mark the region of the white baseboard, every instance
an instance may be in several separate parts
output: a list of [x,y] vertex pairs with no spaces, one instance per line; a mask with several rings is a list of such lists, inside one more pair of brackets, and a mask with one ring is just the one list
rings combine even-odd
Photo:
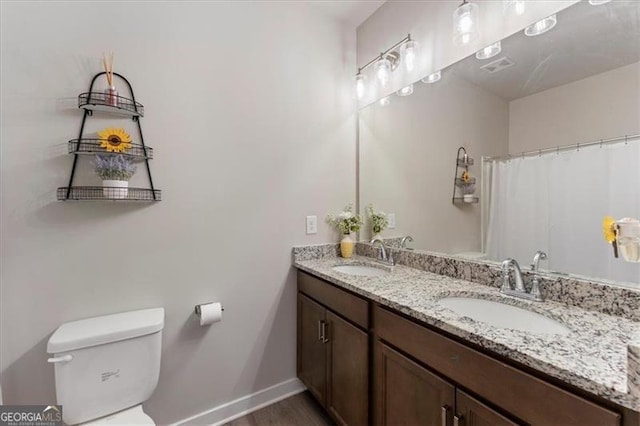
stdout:
[[303,392],[306,388],[298,378],[293,378],[216,407],[175,423],[171,426],[186,425],[204,425],[217,426],[226,423],[296,394]]

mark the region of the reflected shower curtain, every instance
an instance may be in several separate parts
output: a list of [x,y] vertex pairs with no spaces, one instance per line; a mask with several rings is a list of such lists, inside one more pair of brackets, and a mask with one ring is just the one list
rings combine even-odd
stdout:
[[610,145],[586,147],[574,150],[544,154],[539,156],[487,162],[483,172],[490,180],[490,197],[486,197],[489,206],[485,238],[486,252],[492,260],[500,260],[510,257],[515,258],[523,268],[528,268],[536,251],[544,250],[550,259],[540,267],[545,269],[619,281],[640,285],[640,265],[613,258],[612,247],[603,240],[602,221],[608,214],[616,219],[627,217],[640,218],[640,141],[634,140]]

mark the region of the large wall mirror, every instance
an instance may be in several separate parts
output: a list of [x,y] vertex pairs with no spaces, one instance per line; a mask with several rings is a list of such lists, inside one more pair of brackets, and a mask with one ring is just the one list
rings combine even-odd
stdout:
[[[613,258],[612,247],[603,240],[602,221],[606,215],[617,219],[640,216],[640,20],[640,1],[582,1],[556,14],[556,25],[545,33],[532,37],[521,31],[501,41],[499,54],[485,60],[473,55],[441,71],[440,79],[434,83],[415,82],[411,96],[395,96],[362,109],[359,115],[359,206],[364,216],[366,205],[395,215],[396,227],[383,232],[383,237],[413,236],[408,248],[490,261],[514,258],[526,269],[539,249],[549,254],[540,269],[615,281],[622,284],[640,287],[640,264]],[[468,179],[475,187],[459,181],[463,167],[456,174],[457,152],[462,145],[474,163],[468,166]],[[474,194],[465,202],[461,189]],[[372,236],[366,227],[362,239]]]

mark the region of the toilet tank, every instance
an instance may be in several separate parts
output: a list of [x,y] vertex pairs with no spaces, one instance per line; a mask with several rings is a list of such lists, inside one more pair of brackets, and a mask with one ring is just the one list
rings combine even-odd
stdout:
[[141,403],[148,399],[156,388],[159,376],[161,355],[161,339],[164,322],[164,308],[153,308],[79,320],[62,324],[53,334],[48,342],[47,352],[54,355],[48,360],[55,364],[55,375],[57,403],[63,405],[63,419],[66,424],[77,424],[101,417]]

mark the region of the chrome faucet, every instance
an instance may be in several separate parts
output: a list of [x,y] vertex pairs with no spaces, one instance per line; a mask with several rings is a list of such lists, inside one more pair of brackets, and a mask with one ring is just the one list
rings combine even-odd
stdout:
[[540,260],[547,260],[547,257],[548,258],[546,253],[542,251],[537,251],[534,256],[533,261],[531,265],[531,270],[535,272],[539,270],[539,264]]
[[384,241],[380,238],[378,237],[371,239],[370,244],[374,247],[375,247],[375,243],[379,243],[380,244],[381,252],[381,260],[385,262],[386,262],[392,266],[395,265],[395,264],[391,250],[388,251],[388,248],[385,246]]
[[[501,292],[505,293],[508,291],[525,292],[524,284],[523,283],[521,270],[518,263],[515,259],[509,258],[502,262],[503,282],[501,289]],[[512,265],[515,272],[515,288],[512,288],[510,281],[510,271]]]
[[532,285],[530,293],[535,297],[535,300],[544,300],[540,290],[540,283],[538,274],[535,273],[539,270],[539,264],[540,260],[547,260],[548,258],[547,254],[542,251],[537,251],[534,256],[533,262],[530,269],[534,272],[534,276],[532,281]]
[[406,245],[407,241],[412,242],[414,241],[412,237],[409,235],[403,237],[400,244],[400,248],[403,249],[407,248]]
[[[507,295],[520,298],[537,301],[541,301],[543,300],[538,287],[535,293],[533,286],[531,292],[527,292],[524,286],[521,270],[517,261],[510,258],[503,261],[501,267],[503,275],[502,281],[503,280],[500,292]],[[515,285],[513,289],[510,281],[510,272],[512,265],[515,272]]]

